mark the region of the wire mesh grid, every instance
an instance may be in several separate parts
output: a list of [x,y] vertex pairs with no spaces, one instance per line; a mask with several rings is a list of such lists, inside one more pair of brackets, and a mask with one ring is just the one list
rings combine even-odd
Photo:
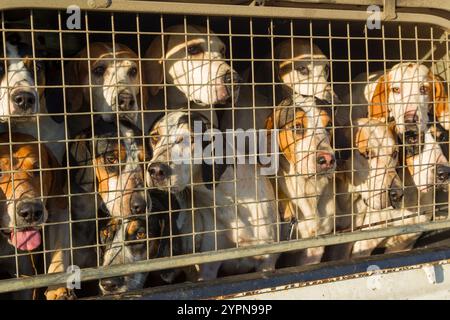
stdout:
[[[410,250],[424,231],[447,228],[449,163],[448,158],[448,32],[432,25],[387,23],[372,31],[362,22],[323,21],[284,19],[82,12],[80,29],[69,30],[66,25],[67,14],[62,11],[28,10],[16,15],[2,11],[2,33],[0,102],[2,134],[0,140],[2,206],[0,260],[5,280],[0,281],[0,292],[23,290],[18,297],[29,297],[32,288],[49,287],[46,298],[72,294],[72,287],[55,294],[54,286],[67,287],[75,265],[83,270],[75,282],[101,279],[93,292],[75,287],[78,295],[121,292],[171,282],[207,280],[221,276],[368,255],[380,248],[388,252]],[[346,247],[332,250],[332,245],[345,243]]]

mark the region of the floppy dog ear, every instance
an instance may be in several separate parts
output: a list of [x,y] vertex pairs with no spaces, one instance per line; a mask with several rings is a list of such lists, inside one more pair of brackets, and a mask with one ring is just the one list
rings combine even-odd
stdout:
[[430,92],[430,100],[433,101],[429,106],[429,111],[433,113],[435,117],[441,124],[446,130],[450,130],[450,119],[448,95],[445,91],[444,85],[440,78],[434,75],[430,71],[430,77],[433,82],[434,90],[434,95]]
[[155,86],[158,84],[162,84],[164,75],[163,74],[163,46],[161,36],[157,36],[152,42],[147,50],[145,54],[145,58],[150,58],[155,60],[144,61],[143,65],[144,69],[144,78],[146,84],[150,84],[153,86],[147,87],[151,95],[155,96],[163,86]]
[[[82,168],[71,169],[70,174],[71,181],[73,182],[83,190],[83,192],[90,192],[94,190],[95,177],[93,171],[93,157],[91,152],[90,145],[87,141],[76,141],[69,146],[69,155],[70,167],[78,166]],[[87,139],[88,137],[84,134],[76,137],[76,139]]]
[[387,96],[388,94],[385,89],[389,90],[389,85],[385,81],[385,77],[381,76],[378,80],[377,84],[368,107],[368,112],[369,112],[368,116],[371,118],[379,118],[383,117],[387,118],[387,100],[388,102]]
[[[66,89],[66,102],[67,112],[75,112],[79,111],[82,107],[83,101],[83,95],[82,88],[77,88],[74,87]],[[80,65],[79,65],[81,61],[70,61],[65,67],[65,83],[72,86],[76,85],[80,85],[80,76],[79,71]]]

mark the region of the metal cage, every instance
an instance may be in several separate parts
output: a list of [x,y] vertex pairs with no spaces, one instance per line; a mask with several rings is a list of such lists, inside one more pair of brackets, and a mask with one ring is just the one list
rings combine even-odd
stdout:
[[[356,6],[362,2],[340,1],[335,5],[289,1],[214,1],[208,3],[137,1],[62,1],[51,3],[7,0],[0,3],[2,44],[0,55],[1,152],[2,230],[0,261],[4,278],[0,283],[0,293],[23,291],[26,296],[33,289],[81,283],[78,296],[95,295],[95,291],[83,290],[87,281],[143,274],[138,287],[162,285],[162,278],[181,283],[192,276],[207,280],[211,273],[198,277],[199,265],[216,267],[216,275],[272,270],[261,266],[264,257],[276,257],[272,268],[299,265],[298,256],[313,254],[306,249],[327,247],[317,261],[305,259],[306,263],[337,259],[335,253],[347,244],[377,239],[376,247],[409,249],[420,244],[415,240],[428,231],[449,229],[448,212],[448,141],[447,120],[438,118],[436,108],[439,102],[448,110],[448,99],[437,100],[437,85],[442,85],[441,95],[448,97],[450,73],[448,4],[438,3],[426,13],[406,1],[371,1],[378,7],[369,12]],[[360,129],[377,126],[345,118],[354,108],[365,107],[367,119],[374,116],[365,103],[355,100],[357,87],[372,82],[368,75],[358,80],[358,74],[379,71],[385,76],[398,64],[423,65],[432,75],[426,86],[417,78],[401,80],[399,85],[420,83],[421,94],[429,97],[430,112],[411,121],[389,115],[389,108],[415,105],[407,100],[378,102],[378,106],[387,108],[378,124],[383,132],[393,131],[395,155],[363,154],[359,146]],[[359,162],[383,156],[393,157],[394,164],[377,169],[397,174],[398,186],[378,187],[376,177],[366,189],[356,186],[357,174],[370,174],[377,170],[359,167]],[[407,178],[409,169],[429,170],[436,176],[447,176],[414,185]],[[258,157],[276,155],[286,169],[260,174],[265,166]],[[365,193],[385,193],[388,205],[371,209]],[[318,191],[323,172],[311,172],[308,156],[317,158],[314,167],[327,168],[327,191]],[[288,176],[294,181],[306,176],[314,191],[301,196],[304,185],[289,186]],[[439,150],[439,157],[421,158],[412,164],[406,161],[428,149]],[[312,216],[304,216],[308,209],[298,204],[306,197],[316,198]],[[203,152],[205,140],[211,142],[212,155],[195,154],[194,145],[200,145]],[[276,149],[250,148],[271,136]],[[327,74],[305,82],[301,79],[317,69]],[[420,188],[425,187],[433,196],[422,204]],[[217,153],[223,151],[227,167],[219,167]],[[321,85],[328,94],[319,96],[310,88]],[[409,125],[416,127],[417,140],[409,140]],[[395,79],[389,78],[382,89],[391,92]],[[295,42],[308,47],[300,59]],[[172,151],[190,151],[174,161]],[[397,205],[393,205],[393,190],[401,190]],[[327,136],[311,151],[312,139]],[[402,248],[403,238],[412,234],[416,237]],[[47,110],[33,111],[29,105],[45,105]],[[325,202],[332,203],[333,211],[318,208]],[[251,124],[243,135],[238,123]],[[146,52],[159,39],[159,50]],[[232,146],[229,150],[218,142],[220,138]],[[240,155],[236,151],[239,135],[242,140]],[[376,149],[384,151],[385,135]],[[299,146],[310,137],[309,147]],[[379,17],[379,27],[372,27]]]

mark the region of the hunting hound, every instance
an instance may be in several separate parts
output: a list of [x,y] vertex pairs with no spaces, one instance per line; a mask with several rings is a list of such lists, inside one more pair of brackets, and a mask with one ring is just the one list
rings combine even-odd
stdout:
[[[363,230],[380,228],[388,226],[404,225],[427,222],[432,219],[433,206],[436,190],[446,190],[449,182],[450,166],[439,145],[429,129],[420,134],[419,125],[415,125],[416,130],[409,129],[405,133],[406,139],[399,155],[398,148],[395,144],[394,135],[384,123],[374,119],[360,119],[357,124],[364,126],[356,129],[353,157],[353,164],[347,163],[347,177],[351,190],[356,190],[357,184],[360,180],[369,182],[368,177],[373,176],[370,172],[365,174],[367,169],[382,178],[372,183],[367,183],[357,191],[361,194],[361,198],[346,199],[346,204],[353,204],[353,209],[347,206],[347,215],[351,212],[355,215],[354,226]],[[381,245],[386,247],[386,252],[394,252],[407,250],[412,248],[420,233],[413,233],[385,238],[381,238],[359,241],[353,244],[352,257],[370,255],[375,248]],[[391,203],[386,202],[381,206],[373,205],[371,201],[364,200],[364,194],[374,194],[379,196],[387,192]],[[364,161],[362,156],[368,157],[366,161],[373,164],[365,169],[360,167]],[[395,166],[401,168],[399,177],[392,171]],[[389,184],[389,176],[394,177]]]
[[52,68],[49,61],[46,65],[39,58],[45,57],[45,51],[36,49],[33,56],[32,44],[21,39],[21,35],[17,33],[12,33],[7,36],[6,46],[5,51],[0,44],[0,59],[6,51],[6,64],[0,63],[0,132],[7,132],[28,134],[32,136],[37,140],[45,144],[51,151],[60,164],[65,151],[65,145],[62,141],[65,139],[64,128],[64,124],[56,122],[48,113],[44,87],[46,84],[46,74],[51,71],[46,68]]
[[[140,96],[141,74],[136,53],[126,46],[119,43],[112,44],[108,43],[97,42],[90,44],[76,55],[73,60],[68,63],[65,68],[65,74],[66,84],[70,86],[66,90],[67,111],[74,113],[86,113],[91,111],[99,113],[104,122],[116,122],[116,114],[121,118],[125,118],[136,126],[140,125],[138,113],[141,108],[138,97],[142,98],[143,106],[147,98],[144,90]],[[93,120],[88,113],[87,115],[70,116],[69,127],[72,136],[87,128],[96,121],[97,115]]]
[[[150,45],[145,54],[146,60],[143,65],[146,82],[149,86],[148,90],[151,97],[148,109],[158,111],[147,114],[146,124],[152,125],[158,114],[165,109],[165,104],[169,109],[181,108],[200,109],[205,116],[216,125],[218,124],[215,112],[211,107],[233,103],[239,95],[239,84],[241,80],[237,72],[232,69],[225,59],[226,47],[222,40],[211,31],[202,26],[192,25],[175,25],[164,30],[164,42],[161,36],[157,36]],[[167,103],[155,96],[163,87]]]
[[[181,208],[185,210],[184,214],[180,214],[176,222],[181,234],[187,235],[182,238],[182,249],[184,253],[202,252],[235,247],[272,243],[277,241],[276,223],[277,219],[272,186],[266,176],[260,175],[259,166],[246,164],[225,165],[223,155],[217,156],[211,155],[211,145],[206,142],[213,134],[217,152],[221,148],[217,139],[222,137],[220,131],[211,131],[212,127],[209,121],[201,114],[176,111],[169,113],[156,123],[151,133],[151,141],[153,149],[153,156],[147,171],[146,181],[149,186],[164,190],[168,190],[176,196]],[[197,270],[193,278],[198,280],[215,279],[220,268],[225,274],[245,273],[253,270],[260,271],[273,270],[278,256],[276,253],[236,260],[207,263],[194,266]],[[195,244],[191,234],[195,231]]]
[[[296,96],[292,99],[285,99],[275,110],[274,115],[269,117],[266,122],[266,129],[271,130],[276,130],[276,141],[280,152],[279,167],[277,172],[278,190],[287,198],[291,219],[298,221],[296,229],[301,238],[307,238],[332,232],[333,228],[333,218],[335,211],[335,203],[333,195],[333,186],[332,179],[336,164],[335,155],[330,142],[331,136],[330,128],[331,119],[327,112],[320,108],[320,103],[326,103],[312,97]],[[324,251],[323,247],[307,248],[296,257],[294,263],[299,265],[316,263],[320,262]]]
[[[100,241],[103,246],[102,255],[102,262],[103,266],[128,263],[164,256],[169,256],[170,245],[169,236],[174,233],[170,233],[169,210],[175,211],[179,208],[174,196],[169,196],[168,193],[152,190],[149,195],[151,197],[152,209],[150,213],[145,216],[140,215],[136,216],[134,215],[123,219],[119,218],[112,218],[104,229],[100,233]],[[99,286],[103,294],[114,294],[143,288],[147,277],[148,273],[136,273],[131,275],[126,275],[121,277],[107,278],[100,280]],[[173,239],[172,243],[177,242]]]
[[[57,161],[44,145],[39,146],[33,137],[23,134],[14,134],[11,142],[8,133],[2,133],[0,137],[0,166],[2,173],[0,180],[0,187],[6,198],[6,209],[0,220],[2,232],[8,239],[9,244],[19,251],[31,251],[36,250],[42,246],[45,251],[54,250],[48,253],[48,273],[59,272],[65,272],[69,263],[67,253],[61,250],[69,247],[68,230],[68,212],[64,194],[65,179],[62,171],[54,168],[58,166]],[[72,295],[65,287],[57,288],[51,287],[46,293],[47,299],[68,298]],[[42,232],[45,232],[45,243],[42,243]],[[42,225],[46,223],[57,223],[49,225]]]
[[[339,108],[337,118],[342,122],[347,123],[351,120],[367,117],[374,118],[383,118],[396,123],[395,129],[398,134],[402,134],[406,131],[409,124],[419,123],[420,131],[425,131],[429,122],[429,115],[433,114],[448,131],[450,127],[448,100],[443,84],[425,65],[411,62],[403,62],[394,66],[385,73],[381,71],[370,74],[359,74],[352,82],[352,108]],[[349,105],[350,101],[349,95],[342,100]]]
[[[93,128],[85,130],[75,137],[69,148],[70,152],[71,179],[77,186],[80,196],[93,197],[90,193],[97,191],[99,195],[99,203],[98,208],[113,217],[120,217],[135,214],[143,214],[151,209],[151,201],[145,196],[144,185],[143,164],[148,158],[150,151],[145,145],[143,137],[139,129],[129,122],[119,121],[119,129],[115,123],[111,123],[98,119]],[[80,206],[93,205],[96,199],[86,200],[80,200]],[[83,209],[79,211],[91,211]]]

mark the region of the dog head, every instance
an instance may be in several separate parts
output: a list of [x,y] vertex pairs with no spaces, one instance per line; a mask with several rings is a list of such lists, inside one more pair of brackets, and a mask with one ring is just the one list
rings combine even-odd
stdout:
[[317,46],[313,44],[311,48],[310,40],[300,39],[294,39],[293,41],[289,40],[284,41],[275,47],[275,57],[277,60],[277,73],[281,81],[296,94],[313,96],[326,101],[331,102],[334,94],[328,81],[329,73],[329,60]]
[[[120,122],[118,131],[116,123],[107,123],[100,119],[93,128],[82,132],[70,146],[70,156],[72,180],[85,192],[94,192],[96,187],[105,210],[111,216],[124,216],[144,213],[151,209],[151,201],[145,197],[143,174],[144,161],[148,160],[149,150],[145,148],[140,131],[129,123]],[[92,140],[92,130],[95,132]]]
[[402,203],[403,194],[402,189],[402,183],[396,171],[399,155],[399,151],[395,136],[392,126],[387,126],[386,123],[377,119],[361,118],[356,121],[356,125],[353,136],[354,142],[353,157],[351,164],[348,168],[351,172],[353,183],[360,193],[363,200],[368,207],[377,210],[389,207],[399,208]]
[[156,95],[164,81],[168,84],[174,85],[182,97],[180,102],[192,101],[201,105],[226,104],[232,97],[237,101],[240,77],[225,60],[226,47],[224,43],[212,32],[201,26],[188,25],[185,31],[184,25],[176,25],[165,30],[164,43],[159,36],[150,44],[145,55],[149,60],[144,63],[146,82],[153,85],[149,87],[150,94]]
[[[153,206],[151,213],[145,216],[133,216],[123,219],[114,218],[109,221],[106,227],[101,230],[100,235],[100,241],[103,246],[102,255],[102,262],[103,266],[131,263],[138,261],[150,259],[170,255],[170,251],[177,241],[177,237],[171,240],[169,238],[170,233],[169,210],[176,210],[180,208],[173,196],[163,192],[153,190],[150,194]],[[103,294],[118,293],[133,290],[141,289],[144,285],[147,273],[135,273],[133,274],[120,277],[110,278],[100,280],[99,286]]]
[[430,127],[423,132],[417,127],[411,127],[399,138],[403,140],[405,151],[405,165],[415,185],[420,192],[426,193],[432,191],[435,184],[437,189],[447,190],[450,179],[450,167],[447,159],[443,152],[437,139],[440,136]]
[[46,197],[62,193],[63,183],[60,176],[53,170],[44,170],[58,166],[56,159],[51,155],[44,145],[39,146],[31,136],[15,133],[10,152],[9,133],[0,135],[0,167],[1,171],[0,182],[0,187],[6,198],[6,211],[2,216],[0,221],[3,233],[8,237],[9,243],[21,250],[33,250],[40,246],[41,242],[40,225],[48,220],[48,212],[51,208],[50,204],[53,200]]
[[[159,188],[169,188],[172,193],[180,192],[187,188],[192,182],[202,184],[200,187],[205,187],[212,190],[212,183],[219,181],[222,174],[227,168],[222,159],[217,159],[215,155],[207,154],[207,150],[214,152],[211,148],[211,144],[204,141],[206,136],[210,137],[213,133],[214,144],[220,144],[216,138],[216,135],[221,133],[216,131],[209,134],[205,132],[211,128],[211,124],[206,118],[199,113],[190,113],[178,111],[169,113],[156,122],[150,134],[153,152],[153,156],[147,171],[147,176],[146,180],[148,185]],[[213,155],[214,159],[210,159]]]
[[395,128],[397,132],[401,134],[405,132],[410,124],[418,123],[421,131],[425,131],[429,120],[429,111],[435,109],[437,118],[445,124],[445,114],[448,113],[448,102],[443,102],[446,100],[443,88],[442,83],[436,80],[429,68],[421,64],[409,62],[397,64],[387,72],[387,74],[380,77],[377,82],[372,85],[367,86],[365,92],[366,98],[369,103],[369,117],[378,118],[392,118],[396,124]]
[[[6,38],[5,49],[0,44],[0,122],[7,122],[10,117],[12,121],[27,121],[26,115],[34,115],[40,111],[40,100],[44,97],[45,75],[45,66],[42,61],[33,59],[33,52],[31,44],[22,42],[19,34],[11,33]],[[42,56],[37,51],[35,57]],[[3,55],[6,51],[6,57]]]
[[334,152],[331,146],[331,119],[327,112],[323,110],[317,105],[319,101],[315,98],[297,96],[294,101],[291,99],[286,99],[275,109],[275,113],[266,120],[266,130],[278,129],[277,134],[279,148],[282,153],[281,161],[281,165],[285,164],[289,167],[288,171],[292,174],[300,175],[309,178],[315,179],[318,175],[330,177],[334,171],[336,165]]
[[[75,112],[80,111],[83,106],[87,108],[91,105],[90,100],[90,89],[87,85],[92,85],[92,100],[93,111],[102,112],[101,116],[104,121],[110,122],[115,120],[115,112],[123,112],[124,116],[129,117],[133,123],[137,123],[137,111],[141,108],[137,98],[140,92],[139,85],[142,83],[140,79],[140,72],[137,55],[129,48],[122,44],[116,43],[114,49],[112,44],[104,43],[91,43],[74,57],[81,60],[70,61],[65,68],[66,76],[65,74],[66,83],[71,86],[66,92],[69,112]],[[145,105],[145,96],[142,101]]]

